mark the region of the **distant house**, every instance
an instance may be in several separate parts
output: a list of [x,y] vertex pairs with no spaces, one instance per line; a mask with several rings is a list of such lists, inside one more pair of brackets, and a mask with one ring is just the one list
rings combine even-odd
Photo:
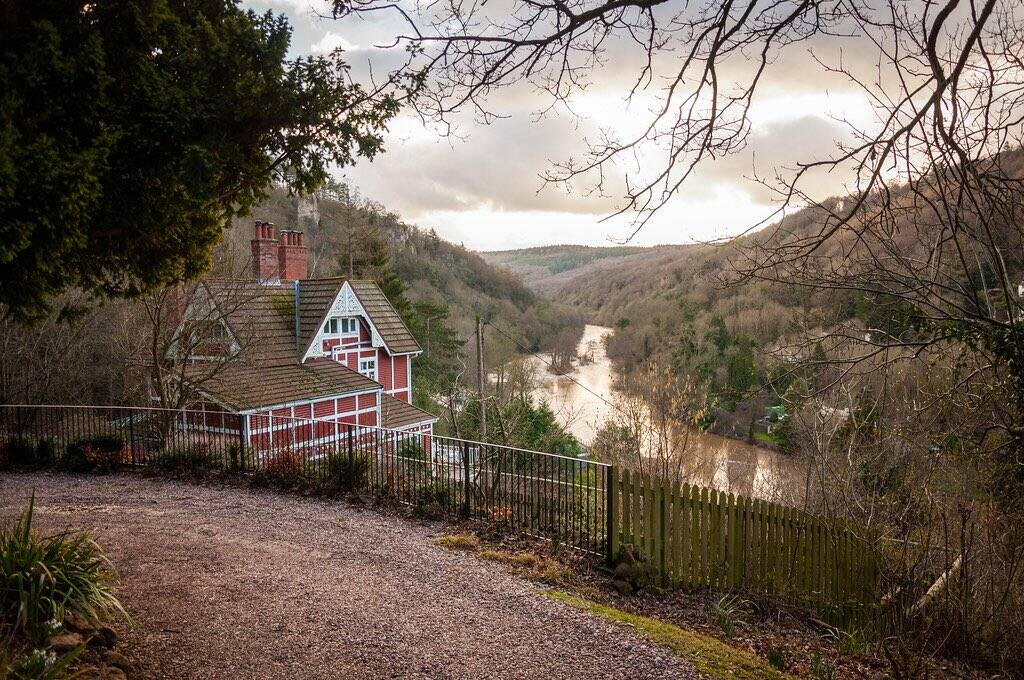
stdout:
[[[438,418],[412,405],[413,360],[422,351],[399,315],[375,283],[341,278],[307,279],[309,253],[300,231],[282,231],[276,238],[273,223],[256,222],[252,243],[253,277],[247,281],[213,279],[202,282],[183,313],[179,333],[200,320],[208,326],[212,317],[220,327],[207,335],[218,340],[214,349],[204,348],[189,359],[203,379],[190,387],[199,395],[198,414],[191,414],[191,426],[209,430],[240,431],[249,445],[262,450],[327,443],[345,436],[347,424],[423,433],[427,441]],[[213,361],[223,362],[223,367],[211,375],[207,368]],[[210,309],[223,311],[211,316]]]

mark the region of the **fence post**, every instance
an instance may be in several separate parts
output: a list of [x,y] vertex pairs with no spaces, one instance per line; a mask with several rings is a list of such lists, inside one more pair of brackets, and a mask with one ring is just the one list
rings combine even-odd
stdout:
[[239,414],[238,419],[239,426],[238,431],[238,452],[237,471],[241,473],[245,473],[245,468],[246,446],[245,442],[246,438],[246,426],[247,416]]
[[610,465],[606,469],[605,479],[606,487],[606,557],[608,566],[613,566],[619,550],[618,505],[618,476],[616,468]]
[[134,412],[130,409],[128,410],[129,418],[128,416],[129,424],[129,447],[131,458],[131,463],[133,466],[137,464],[135,449],[134,426]]
[[470,472],[469,449],[469,442],[464,440],[462,443],[462,457],[464,478],[463,481],[464,490],[463,509],[463,515],[468,519],[471,513],[470,496]]
[[354,467],[354,457],[353,424],[349,423],[347,426],[347,455],[350,474]]

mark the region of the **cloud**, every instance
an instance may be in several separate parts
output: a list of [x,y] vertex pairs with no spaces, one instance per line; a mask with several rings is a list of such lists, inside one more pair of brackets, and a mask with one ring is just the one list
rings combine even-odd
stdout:
[[318,41],[309,46],[309,52],[312,54],[319,54],[331,52],[336,49],[340,49],[348,52],[358,50],[359,46],[354,44],[338,33],[329,31]]

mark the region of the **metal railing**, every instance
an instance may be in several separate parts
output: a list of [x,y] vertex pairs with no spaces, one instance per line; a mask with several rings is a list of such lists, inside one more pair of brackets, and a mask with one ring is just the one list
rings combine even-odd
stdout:
[[609,551],[610,467],[603,463],[499,445],[440,436],[431,433],[394,430],[321,418],[300,418],[259,414],[245,419],[233,413],[204,410],[173,410],[150,407],[39,405],[0,405],[0,459],[15,465],[52,465],[73,471],[95,471],[124,466],[143,466],[159,470],[249,475],[290,484],[322,485],[334,489],[363,491],[390,497],[433,515],[481,519],[601,556]]

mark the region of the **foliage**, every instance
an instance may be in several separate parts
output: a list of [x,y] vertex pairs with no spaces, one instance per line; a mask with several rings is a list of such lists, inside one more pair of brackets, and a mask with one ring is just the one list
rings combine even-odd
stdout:
[[111,565],[98,545],[86,534],[59,534],[45,539],[32,528],[35,495],[18,520],[0,531],[0,622],[7,635],[23,635],[38,642],[50,632],[51,622],[62,623],[66,614],[74,614],[91,623],[97,623],[112,616],[127,616],[114,591],[115,576]]
[[[68,671],[84,649],[83,645],[59,657],[56,653],[49,649],[42,647],[35,647],[26,653],[19,655],[8,656],[0,651],[0,680],[63,680],[69,678]],[[78,673],[69,677],[79,677]]]
[[643,591],[657,584],[657,570],[647,562],[640,552],[630,545],[625,545],[620,548],[613,571],[613,584],[620,593],[627,595]]
[[773,648],[768,651],[767,658],[770,665],[775,669],[779,671],[785,671],[786,667],[785,657],[780,649],[776,648]]
[[0,301],[18,319],[38,321],[49,311],[52,297],[74,286],[99,295],[130,295],[198,275],[210,266],[210,252],[233,215],[247,213],[265,194],[275,178],[305,192],[324,182],[329,167],[349,165],[357,156],[372,157],[381,151],[383,126],[397,111],[397,81],[369,92],[350,81],[349,70],[337,55],[287,59],[291,30],[285,17],[242,10],[236,0],[176,3],[165,0],[123,0],[85,5],[17,0],[6,10],[0,74]]
[[[151,465],[153,469],[163,472],[176,475],[188,475],[216,470],[221,467],[221,461],[211,452],[208,444],[197,443],[188,445],[171,447],[161,452],[152,460]],[[237,454],[237,444],[235,448]]]
[[440,479],[434,479],[429,483],[417,488],[414,503],[414,515],[429,519],[441,519],[445,514],[445,510],[453,506],[453,497],[451,485]]
[[734,594],[725,594],[711,603],[711,617],[713,621],[723,632],[728,637],[733,637],[737,623],[742,623],[743,617],[750,609],[750,603],[739,596]]
[[297,450],[286,448],[272,454],[263,464],[257,474],[267,481],[286,486],[292,486],[297,484],[302,480],[304,458]]
[[822,658],[818,653],[814,653],[811,664],[811,675],[817,680],[833,680],[836,672],[835,666]]
[[329,493],[348,492],[365,488],[370,470],[370,459],[362,455],[354,455],[350,457],[340,452],[335,453],[328,458],[326,474],[321,483],[323,489]]
[[69,472],[88,473],[103,473],[113,471],[123,462],[126,450],[125,442],[117,435],[99,435],[94,437],[88,437],[68,444],[60,461],[61,467]]

